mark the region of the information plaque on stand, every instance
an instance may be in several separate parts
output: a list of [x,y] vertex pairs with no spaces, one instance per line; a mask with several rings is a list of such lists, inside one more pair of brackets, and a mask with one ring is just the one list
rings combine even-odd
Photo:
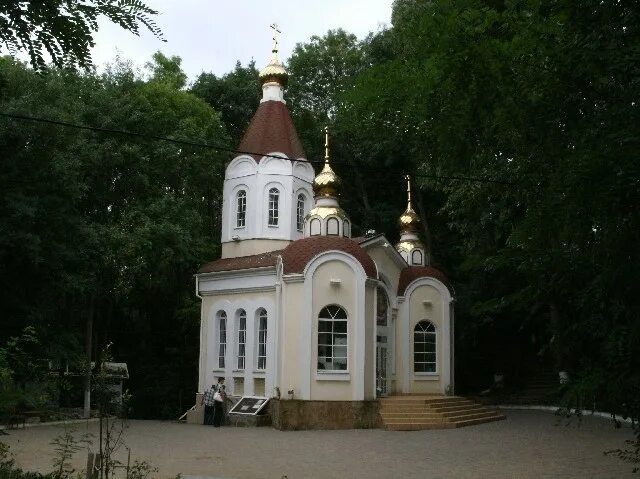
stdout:
[[261,410],[265,407],[269,400],[270,399],[265,397],[249,396],[243,396],[231,409],[228,414],[234,414],[255,415],[259,414]]

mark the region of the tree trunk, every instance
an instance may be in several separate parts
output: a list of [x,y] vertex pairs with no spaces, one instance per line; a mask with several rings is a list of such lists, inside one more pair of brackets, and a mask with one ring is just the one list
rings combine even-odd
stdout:
[[87,420],[90,416],[90,404],[91,372],[92,341],[93,329],[93,320],[95,304],[95,293],[91,296],[86,326],[85,349],[86,347],[86,368],[84,386],[84,411],[83,415]]

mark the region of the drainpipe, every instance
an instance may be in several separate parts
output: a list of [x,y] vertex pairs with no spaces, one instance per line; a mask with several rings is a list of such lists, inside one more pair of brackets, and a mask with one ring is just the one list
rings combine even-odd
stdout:
[[[203,391],[205,386],[204,381],[204,377],[206,377],[206,373],[203,377],[202,371],[203,367],[206,367],[206,355],[207,357],[206,342],[204,333],[203,322],[204,310],[202,302],[203,302],[203,298],[199,292],[199,276],[197,273],[195,276],[195,294],[197,298],[201,300],[200,334],[200,345],[199,364],[198,387],[198,392]],[[203,356],[205,359],[203,362]]]
[[275,327],[274,336],[274,352],[273,375],[273,379],[272,390],[268,397],[273,396],[275,387],[280,387],[279,382],[280,355],[279,352],[285,342],[279,337],[280,323],[282,319],[281,310],[282,312],[282,299],[283,263],[282,256],[278,255],[276,258],[276,281],[275,286],[276,290],[275,307],[275,319],[274,323]]

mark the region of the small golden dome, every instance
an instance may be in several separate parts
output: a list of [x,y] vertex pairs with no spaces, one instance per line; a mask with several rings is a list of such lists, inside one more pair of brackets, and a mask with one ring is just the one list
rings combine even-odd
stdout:
[[313,185],[315,196],[338,197],[341,180],[332,169],[329,163],[329,148],[328,127],[325,127],[325,163],[321,172],[315,177]]
[[268,65],[259,72],[259,79],[262,85],[269,82],[276,82],[285,87],[286,87],[288,79],[288,74],[278,57],[278,35],[280,31],[275,23],[269,26],[273,29],[274,34],[273,39],[272,56]]
[[400,216],[398,224],[402,233],[413,233],[417,232],[418,224],[420,223],[420,219],[417,213],[413,210],[412,205],[411,198],[410,177],[407,175],[405,178],[407,182],[407,207],[403,214]]
[[288,79],[288,74],[283,65],[278,59],[275,50],[274,54],[269,64],[264,68],[260,71],[259,76],[260,82],[263,84],[270,82],[276,82],[280,84],[284,87],[286,87]]
[[415,212],[410,205],[400,217],[398,223],[402,232],[416,232],[420,219],[416,212]]
[[322,171],[315,177],[313,185],[314,192],[316,196],[324,196],[337,197],[339,193],[339,189],[341,182],[340,178],[334,172],[327,161],[324,166]]

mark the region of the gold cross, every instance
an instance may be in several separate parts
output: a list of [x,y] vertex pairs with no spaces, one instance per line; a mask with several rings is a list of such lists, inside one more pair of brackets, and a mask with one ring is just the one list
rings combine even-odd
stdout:
[[270,25],[270,27],[273,31],[273,47],[272,52],[277,54],[278,50],[278,36],[281,32],[278,28],[278,27],[277,23],[274,23]]

